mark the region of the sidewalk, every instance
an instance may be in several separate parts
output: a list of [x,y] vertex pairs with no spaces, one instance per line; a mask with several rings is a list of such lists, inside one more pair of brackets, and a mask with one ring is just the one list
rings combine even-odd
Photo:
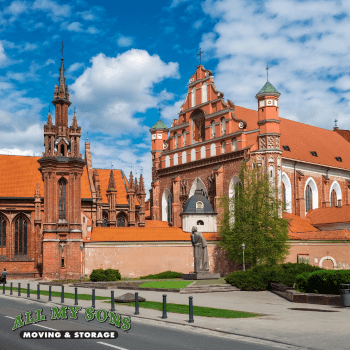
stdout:
[[[167,294],[167,303],[188,304],[188,297],[193,295],[193,305],[252,312],[264,314],[265,316],[250,318],[234,319],[212,318],[194,316],[194,323],[188,324],[188,315],[168,313],[168,318],[163,321],[161,311],[140,308],[140,315],[135,316],[133,307],[116,304],[116,312],[132,316],[132,322],[144,322],[144,318],[167,324],[174,324],[183,325],[190,329],[201,327],[214,331],[251,337],[285,343],[312,349],[331,349],[344,350],[349,348],[350,337],[349,330],[350,308],[345,308],[323,305],[292,303],[268,291],[258,292],[249,292],[239,291],[215,293],[203,293],[183,294],[171,292],[139,291],[139,295],[150,301],[162,302],[162,295]],[[22,288],[26,288],[29,282],[31,290],[36,290],[39,281],[27,280],[8,280],[7,287],[13,282],[13,287],[17,287],[20,282]],[[110,304],[103,301],[96,300],[96,309],[110,309]],[[110,297],[111,290],[95,289],[96,296],[103,296]],[[129,292],[134,293],[135,291],[114,289],[114,296],[117,297]],[[84,308],[91,307],[91,301],[78,300],[80,306]],[[78,288],[78,294],[91,294],[91,289],[85,288]],[[74,287],[69,287],[65,284],[64,293],[74,293]],[[75,300],[66,298],[64,305],[73,305]],[[61,286],[52,286],[52,291],[61,292]],[[292,308],[305,309],[313,309],[319,311],[291,310]],[[40,285],[40,290],[48,290],[50,286]],[[60,303],[60,298],[52,297],[54,303]],[[48,296],[41,295],[41,301],[48,300]],[[31,300],[36,300],[36,295],[31,295]],[[26,294],[22,293],[22,297],[26,299]],[[5,295],[10,295],[8,290]],[[16,291],[13,296],[17,296]]]

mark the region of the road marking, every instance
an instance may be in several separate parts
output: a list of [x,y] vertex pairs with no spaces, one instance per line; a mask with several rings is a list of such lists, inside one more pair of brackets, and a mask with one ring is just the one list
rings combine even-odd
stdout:
[[37,326],[44,328],[55,331],[56,331],[58,330],[54,329],[40,325],[34,324],[32,325]]
[[[32,325],[37,326],[44,328],[55,331],[56,331],[58,330],[54,329],[40,325],[34,324]],[[6,316],[5,315],[6,318],[15,319],[14,317]]]
[[106,343],[102,342],[97,342],[97,343],[105,345],[111,347],[121,350],[128,350],[128,349],[120,347]]

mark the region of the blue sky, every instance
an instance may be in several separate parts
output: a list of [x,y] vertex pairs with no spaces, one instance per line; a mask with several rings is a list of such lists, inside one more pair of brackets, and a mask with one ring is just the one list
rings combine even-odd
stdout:
[[48,0],[22,1],[0,0],[0,153],[33,155],[43,152],[43,128],[57,81],[63,40],[67,83],[70,90],[70,119],[76,106],[78,123],[82,126],[83,140],[88,136],[91,143],[93,167],[123,169],[127,175],[131,169],[139,175],[142,168],[148,190],[151,182],[150,127],[158,120],[158,107],[162,108],[162,120],[170,126],[172,120],[178,117],[179,108],[185,97],[189,77],[194,73],[198,61],[196,54],[200,46],[204,52],[202,61],[206,68],[213,71],[217,88],[236,104],[248,108],[257,109],[255,95],[266,81],[266,65],[270,65],[269,80],[280,92],[280,116],[332,130],[336,118],[341,129],[349,129],[350,97],[350,1],[273,0],[267,1],[224,0],[116,1],[59,1]]

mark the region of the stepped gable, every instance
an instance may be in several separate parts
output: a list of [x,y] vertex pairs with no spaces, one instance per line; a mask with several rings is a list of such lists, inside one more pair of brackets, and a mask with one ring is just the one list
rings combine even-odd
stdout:
[[[171,227],[122,227],[115,228],[109,227],[94,227],[92,233],[90,242],[146,242],[169,241],[190,241],[190,232],[184,232],[181,228]],[[203,233],[204,238],[208,241],[215,241],[219,239],[217,233]]]

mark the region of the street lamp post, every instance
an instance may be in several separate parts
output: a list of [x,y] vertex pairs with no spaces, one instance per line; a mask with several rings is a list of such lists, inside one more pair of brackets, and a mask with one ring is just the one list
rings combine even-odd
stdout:
[[245,245],[243,242],[242,246],[243,254],[243,271],[245,271],[245,264],[244,255]]
[[81,274],[80,281],[82,278],[82,276],[83,272],[82,274],[83,264],[83,254],[82,254],[84,246],[82,242],[80,246],[81,252]]

